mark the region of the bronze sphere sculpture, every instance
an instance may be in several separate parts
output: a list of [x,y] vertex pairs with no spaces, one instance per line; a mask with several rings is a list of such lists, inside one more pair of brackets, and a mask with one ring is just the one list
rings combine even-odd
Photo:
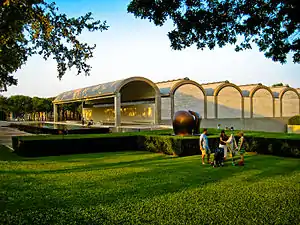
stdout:
[[186,111],[182,110],[181,111],[177,111],[174,115],[173,120],[173,130],[175,135],[198,135],[200,132],[200,130],[201,116],[197,113],[193,111],[189,110]]

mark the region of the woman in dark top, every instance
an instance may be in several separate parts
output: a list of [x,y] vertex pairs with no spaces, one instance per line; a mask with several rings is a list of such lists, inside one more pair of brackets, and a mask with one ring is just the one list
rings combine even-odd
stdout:
[[220,135],[220,139],[219,148],[222,148],[224,151],[224,160],[226,159],[227,155],[227,144],[226,146],[227,142],[226,141],[228,140],[228,136],[226,135],[224,130],[222,130]]

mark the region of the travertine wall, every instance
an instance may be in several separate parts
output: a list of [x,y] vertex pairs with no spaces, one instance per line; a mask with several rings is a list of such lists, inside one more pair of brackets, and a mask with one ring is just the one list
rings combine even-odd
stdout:
[[218,118],[241,118],[242,114],[241,96],[240,92],[236,89],[232,87],[225,87],[219,92],[218,99]]
[[171,101],[169,97],[165,97],[167,98],[161,98],[161,116],[162,120],[166,120],[171,118]]
[[[203,118],[204,112],[204,96],[201,90],[192,84],[186,84],[177,89],[174,95],[175,112],[179,110],[192,110],[198,112]],[[241,101],[241,96],[238,90],[232,87],[226,87],[221,90],[218,96],[218,118],[241,118],[241,112],[242,108]],[[271,93],[264,89],[258,89],[253,96],[253,117],[256,118],[273,117],[273,105]],[[299,100],[297,95],[291,91],[287,91],[283,97],[283,117],[288,117],[299,114]],[[162,98],[162,119],[171,119],[171,109],[170,98]],[[214,113],[214,96],[207,96],[207,118],[215,118]],[[250,118],[250,97],[244,97],[244,118]],[[275,98],[275,117],[280,117],[280,102],[278,98]],[[218,84],[212,84],[214,88]],[[250,91],[254,85],[248,88]]]
[[[247,118],[243,119],[235,118],[229,118],[225,119],[202,119],[200,128],[217,128],[217,124],[221,124],[221,129],[225,129],[227,127],[233,127],[237,130],[241,130],[248,131],[246,130],[257,131],[278,132],[286,132],[287,130],[287,125],[288,118]],[[161,121],[163,122],[163,124],[167,125],[171,128],[172,128],[172,124],[170,120]],[[247,131],[245,134],[247,135]]]
[[207,118],[215,118],[214,111],[214,106],[215,108],[214,103],[214,97],[212,96],[207,96]]
[[295,93],[291,91],[287,91],[283,96],[282,103],[282,116],[285,117],[290,117],[294,115],[299,114],[299,101],[298,97]]
[[264,89],[260,89],[254,94],[253,99],[253,117],[273,117],[273,108],[272,97],[270,93],[266,90]]
[[196,112],[203,116],[204,114],[204,95],[200,89],[194,85],[190,84],[187,84],[182,86],[177,89],[174,95],[174,105],[175,109],[174,112],[181,110],[191,110]]

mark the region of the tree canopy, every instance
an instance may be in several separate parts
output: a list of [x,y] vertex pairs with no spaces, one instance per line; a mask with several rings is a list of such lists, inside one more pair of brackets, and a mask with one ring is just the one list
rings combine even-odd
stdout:
[[83,30],[94,31],[98,30],[102,31],[108,28],[105,21],[103,22],[94,20],[91,13],[82,16],[77,18],[70,18],[65,14],[59,13],[55,3],[48,3],[43,0],[0,0],[0,87],[2,91],[7,89],[9,85],[17,85],[17,81],[12,74],[23,65],[24,65],[29,57],[35,54],[41,54],[45,60],[51,57],[57,62],[58,78],[62,78],[68,68],[76,67],[78,74],[83,72],[88,76],[92,67],[85,62],[93,56],[93,51],[96,46],[91,46],[86,43],[82,43],[77,39]]
[[146,19],[158,26],[162,26],[169,18],[173,22],[175,28],[167,34],[174,50],[180,50],[191,46],[195,44],[199,50],[206,48],[212,49],[216,46],[222,47],[228,44],[236,45],[235,51],[240,51],[246,49],[251,49],[253,43],[257,45],[260,51],[264,53],[267,58],[284,63],[287,61],[287,55],[292,54],[294,64],[300,62],[300,0],[195,0],[132,0],[128,6],[128,12],[133,13],[137,18]]
[[[16,117],[22,118],[27,114],[33,114],[31,113],[37,114],[41,112],[48,113],[54,112],[53,111],[53,105],[52,101],[55,99],[52,97],[53,98],[28,97],[30,96],[17,95],[11,96],[7,98],[7,97],[0,95],[0,112],[4,112],[8,115],[9,113],[13,113],[14,117],[18,118]],[[75,102],[74,103],[64,104],[60,106],[61,111],[80,112],[81,108],[81,103]]]

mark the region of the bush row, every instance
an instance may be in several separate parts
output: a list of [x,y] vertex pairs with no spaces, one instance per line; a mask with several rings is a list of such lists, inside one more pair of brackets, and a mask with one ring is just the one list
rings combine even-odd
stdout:
[[[105,152],[136,150],[146,150],[151,152],[162,153],[170,155],[183,156],[188,156],[200,154],[199,145],[199,137],[184,137],[160,135],[128,135],[120,136],[105,135],[103,136],[88,138],[74,138],[59,136],[61,138],[49,139],[46,138],[42,139],[36,138],[35,140],[33,136],[25,137],[12,137],[14,151],[19,155],[29,157],[56,155],[82,153]],[[260,153],[261,154],[270,154],[280,156],[295,157],[300,158],[300,139],[284,139],[260,137],[253,137],[246,137],[247,143],[247,151]],[[215,136],[208,137],[210,148],[214,151],[218,146],[219,138]]]
[[18,155],[28,157],[32,157],[56,155],[71,154],[85,153],[104,152],[125,151],[134,150],[138,149],[137,145],[136,136],[115,136],[111,137],[107,136],[91,138],[65,138],[61,135],[61,139],[55,138],[57,139],[33,139],[33,137],[27,138],[14,136],[12,139],[13,148]]
[[290,118],[289,117],[288,124],[289,125],[300,125],[300,115],[295,115],[297,116],[294,116]]

